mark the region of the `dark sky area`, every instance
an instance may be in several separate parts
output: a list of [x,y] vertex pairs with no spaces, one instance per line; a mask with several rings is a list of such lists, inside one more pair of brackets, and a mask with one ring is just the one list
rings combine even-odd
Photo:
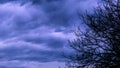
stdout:
[[0,68],[55,68],[58,66],[63,66],[64,64],[64,58],[61,56],[62,52],[63,52],[69,55],[70,51],[68,47],[68,39],[73,39],[74,37],[73,33],[72,32],[74,28],[74,25],[80,25],[80,20],[78,14],[78,12],[82,14],[83,13],[87,10],[89,10],[90,11],[93,6],[97,6],[97,0],[0,0]]

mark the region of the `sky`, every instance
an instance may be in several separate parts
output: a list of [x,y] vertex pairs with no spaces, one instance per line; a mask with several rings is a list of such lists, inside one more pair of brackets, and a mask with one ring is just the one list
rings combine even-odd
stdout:
[[65,54],[69,54],[72,52],[71,51],[68,45],[68,40],[70,40],[74,38],[74,36],[73,32],[76,25],[78,26],[78,25],[84,28],[81,23],[81,21],[79,18],[79,14],[77,13],[83,14],[86,10],[91,11],[92,8],[97,5],[97,4],[96,0],[0,0],[0,68],[58,68],[59,66],[63,68],[64,68],[64,66],[66,58],[63,57],[63,51]]

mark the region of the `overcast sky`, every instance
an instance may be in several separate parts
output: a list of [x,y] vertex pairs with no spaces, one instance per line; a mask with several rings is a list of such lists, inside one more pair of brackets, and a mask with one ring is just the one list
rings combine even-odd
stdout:
[[69,54],[68,43],[67,39],[73,39],[74,37],[73,33],[74,25],[80,25],[80,20],[78,14],[79,13],[83,13],[87,10],[91,10],[92,7],[97,5],[96,0],[0,0],[0,68],[55,68],[61,66],[61,68],[64,64],[64,60],[65,60],[62,55],[63,52],[67,54]]

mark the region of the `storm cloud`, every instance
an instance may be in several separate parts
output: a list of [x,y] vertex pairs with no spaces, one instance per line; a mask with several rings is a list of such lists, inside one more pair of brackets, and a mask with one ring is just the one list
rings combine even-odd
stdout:
[[[84,13],[84,11],[89,10],[91,10],[93,6],[96,6],[97,4],[96,0],[0,0],[0,67],[7,68],[9,68],[9,66],[7,66],[7,63],[15,61],[14,63],[19,63],[23,61],[28,62],[41,63],[58,61],[56,62],[62,62],[66,60],[66,59],[63,58],[62,53],[62,52],[67,53],[69,53],[69,49],[67,49],[68,45],[68,44],[67,40],[70,39],[74,38],[74,36],[72,32],[74,25],[80,25],[80,21],[78,13]],[[14,65],[12,65],[13,67],[11,68],[18,68]],[[21,68],[28,68],[23,65],[23,67]],[[4,61],[5,61],[5,63],[1,63]]]

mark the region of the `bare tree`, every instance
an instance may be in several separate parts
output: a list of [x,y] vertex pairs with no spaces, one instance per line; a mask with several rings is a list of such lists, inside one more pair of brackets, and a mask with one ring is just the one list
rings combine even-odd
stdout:
[[83,21],[88,27],[84,32],[79,29],[79,27],[77,31],[75,31],[76,39],[70,41],[70,47],[75,51],[75,55],[68,57],[73,61],[69,64],[69,68],[120,68],[120,0],[108,0],[104,1],[102,6],[97,6],[99,7],[95,8],[94,13],[90,14],[89,13],[85,13],[85,14],[81,16]]

